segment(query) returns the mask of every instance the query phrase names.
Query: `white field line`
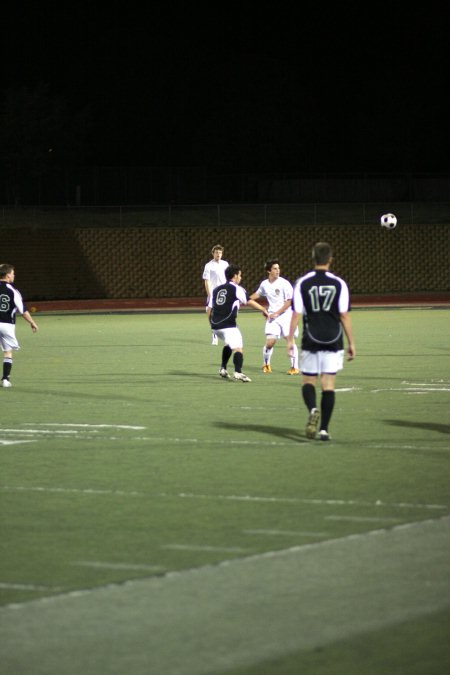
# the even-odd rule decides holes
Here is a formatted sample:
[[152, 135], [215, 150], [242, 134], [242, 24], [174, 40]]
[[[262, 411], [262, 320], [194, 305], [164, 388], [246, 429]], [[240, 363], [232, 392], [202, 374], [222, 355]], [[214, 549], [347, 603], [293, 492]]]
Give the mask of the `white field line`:
[[159, 566], [145, 564], [123, 563], [117, 563], [105, 561], [84, 561], [74, 561], [70, 564], [74, 566], [78, 566], [101, 569], [124, 570], [142, 570], [158, 572], [158, 571], [162, 571], [166, 568]]
[[371, 393], [390, 392], [395, 392], [397, 391], [407, 393], [418, 393], [441, 392], [450, 392], [450, 387], [433, 387], [428, 385], [423, 387], [410, 387], [386, 388], [374, 389], [370, 390]]
[[290, 536], [313, 537], [313, 538], [320, 537], [330, 537], [329, 533], [325, 532], [300, 531], [292, 530], [282, 530], [260, 529], [254, 529], [252, 530], [243, 530], [242, 533], [249, 535], [256, 535], [279, 536]]
[[37, 441], [32, 439], [14, 440], [10, 440], [0, 439], [0, 445], [4, 445], [5, 446], [21, 444], [28, 443], [34, 443]]
[[239, 547], [226, 547], [206, 545], [194, 545], [196, 544], [189, 545], [173, 543], [171, 544], [166, 544], [161, 546], [162, 549], [185, 551], [219, 552], [230, 553], [247, 553], [251, 551], [251, 549]]
[[336, 515], [323, 516], [325, 520], [337, 521], [360, 522], [378, 522], [382, 521], [387, 522], [401, 522], [401, 519], [381, 516], [377, 517], [368, 517]]
[[[117, 429], [140, 430], [144, 430], [148, 427], [142, 426], [119, 425], [105, 424], [94, 424], [72, 423], [54, 423], [51, 422], [47, 423], [38, 423], [34, 426], [45, 426], [68, 427], [95, 429], [108, 428]], [[26, 423], [25, 425], [31, 426], [32, 423]]]
[[130, 497], [181, 499], [222, 500], [251, 502], [305, 504], [318, 505], [359, 506], [420, 509], [443, 510], [450, 509], [449, 505], [438, 504], [406, 503], [408, 502], [396, 503], [385, 502], [381, 500], [371, 501], [334, 499], [326, 498], [279, 497], [255, 495], [214, 495], [187, 493], [172, 494], [168, 493], [160, 493], [154, 494], [135, 491], [113, 490], [104, 490], [88, 488], [75, 488], [32, 486], [16, 486], [0, 485], [0, 490], [6, 491], [54, 493], [67, 493], [91, 495], [100, 495]]
[[34, 591], [45, 591], [60, 592], [65, 589], [61, 587], [54, 587], [26, 584], [0, 582], [0, 589], [9, 590], [20, 590], [33, 592]]

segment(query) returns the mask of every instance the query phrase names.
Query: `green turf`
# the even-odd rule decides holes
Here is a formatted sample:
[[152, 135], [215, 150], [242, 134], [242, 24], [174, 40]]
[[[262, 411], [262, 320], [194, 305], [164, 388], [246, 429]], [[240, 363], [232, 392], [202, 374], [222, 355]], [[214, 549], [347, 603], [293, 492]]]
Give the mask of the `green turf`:
[[[73, 315], [37, 316], [41, 331], [34, 335], [20, 318], [17, 331], [23, 349], [15, 356], [11, 390], [1, 390], [0, 456], [1, 544], [0, 596], [5, 620], [17, 605], [22, 613], [37, 600], [81, 590], [100, 589], [135, 579], [170, 578], [170, 572], [209, 569], [222, 563], [315, 544], [442, 518], [450, 513], [449, 462], [449, 311], [430, 309], [362, 310], [353, 313], [358, 356], [340, 375], [330, 443], [306, 440], [303, 433], [306, 415], [301, 399], [300, 378], [287, 376], [288, 361], [284, 343], [275, 347], [272, 375], [261, 374], [264, 319], [254, 312], [241, 311], [240, 322], [245, 341], [244, 371], [253, 379], [251, 384], [223, 381], [218, 375], [220, 348], [212, 347], [204, 313], [192, 314]], [[440, 625], [448, 625], [448, 613], [440, 607], [431, 612], [343, 639], [339, 643], [268, 658], [246, 670], [223, 668], [223, 672], [272, 674], [285, 673], [404, 673], [408, 675], [448, 672], [440, 666], [449, 655]], [[315, 611], [325, 617], [336, 610], [323, 597]], [[350, 567], [357, 583], [364, 584], [369, 571]], [[215, 621], [242, 620], [229, 609]], [[62, 656], [53, 673], [65, 672]], [[182, 675], [195, 671], [187, 663]], [[283, 610], [291, 612], [288, 597]], [[100, 665], [96, 675], [108, 672]]]

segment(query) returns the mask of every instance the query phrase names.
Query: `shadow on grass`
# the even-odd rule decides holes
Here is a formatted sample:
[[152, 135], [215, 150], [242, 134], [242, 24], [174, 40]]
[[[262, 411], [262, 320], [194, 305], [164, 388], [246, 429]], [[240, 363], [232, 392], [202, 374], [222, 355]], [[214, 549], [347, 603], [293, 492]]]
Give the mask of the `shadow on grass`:
[[218, 421], [213, 425], [221, 429], [232, 431], [257, 432], [261, 432], [274, 437], [278, 439], [282, 438], [294, 441], [300, 443], [308, 444], [310, 441], [307, 440], [301, 432], [291, 429], [259, 424], [242, 424]]
[[450, 434], [450, 426], [444, 424], [424, 422], [416, 422], [400, 420], [384, 420], [385, 423], [394, 426], [402, 427], [407, 428], [414, 428], [427, 430], [431, 431], [435, 431], [439, 433]]

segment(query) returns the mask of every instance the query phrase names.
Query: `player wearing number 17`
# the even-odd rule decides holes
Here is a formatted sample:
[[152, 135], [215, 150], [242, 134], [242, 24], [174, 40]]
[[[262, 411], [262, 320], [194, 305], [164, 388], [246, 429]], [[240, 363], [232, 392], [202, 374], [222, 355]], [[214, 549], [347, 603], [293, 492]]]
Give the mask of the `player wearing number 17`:
[[[312, 253], [314, 269], [299, 279], [294, 286], [293, 303], [293, 313], [288, 339], [288, 350], [292, 350], [294, 345], [294, 334], [301, 315], [303, 323], [301, 350], [302, 396], [309, 413], [306, 429], [306, 437], [315, 439], [318, 430], [320, 440], [329, 441], [328, 429], [335, 402], [335, 389], [336, 373], [343, 368], [344, 356], [344, 332], [347, 339], [348, 360], [352, 360], [356, 354], [350, 313], [350, 297], [347, 282], [330, 272], [330, 267], [333, 259], [330, 244], [323, 242], [315, 243]], [[321, 392], [320, 411], [316, 403], [316, 383], [320, 376]]]

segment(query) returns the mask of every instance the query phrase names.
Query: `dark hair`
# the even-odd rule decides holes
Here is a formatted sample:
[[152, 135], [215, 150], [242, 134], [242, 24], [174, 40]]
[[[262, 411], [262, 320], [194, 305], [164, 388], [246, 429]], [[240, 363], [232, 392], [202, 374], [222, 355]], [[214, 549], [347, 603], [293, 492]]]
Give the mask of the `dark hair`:
[[227, 281], [229, 281], [236, 275], [241, 271], [241, 267], [239, 265], [235, 264], [231, 264], [225, 269], [225, 274]]
[[270, 271], [273, 266], [273, 265], [278, 264], [279, 266], [279, 261], [277, 258], [273, 258], [266, 261], [265, 265], [265, 269], [267, 272], [271, 272]]
[[0, 277], [4, 277], [5, 276], [13, 271], [14, 271], [14, 266], [9, 264], [5, 264], [0, 264]]
[[332, 255], [332, 251], [331, 247], [328, 243], [324, 242], [318, 242], [313, 246], [312, 256], [313, 260], [316, 265], [325, 265], [331, 261]]

